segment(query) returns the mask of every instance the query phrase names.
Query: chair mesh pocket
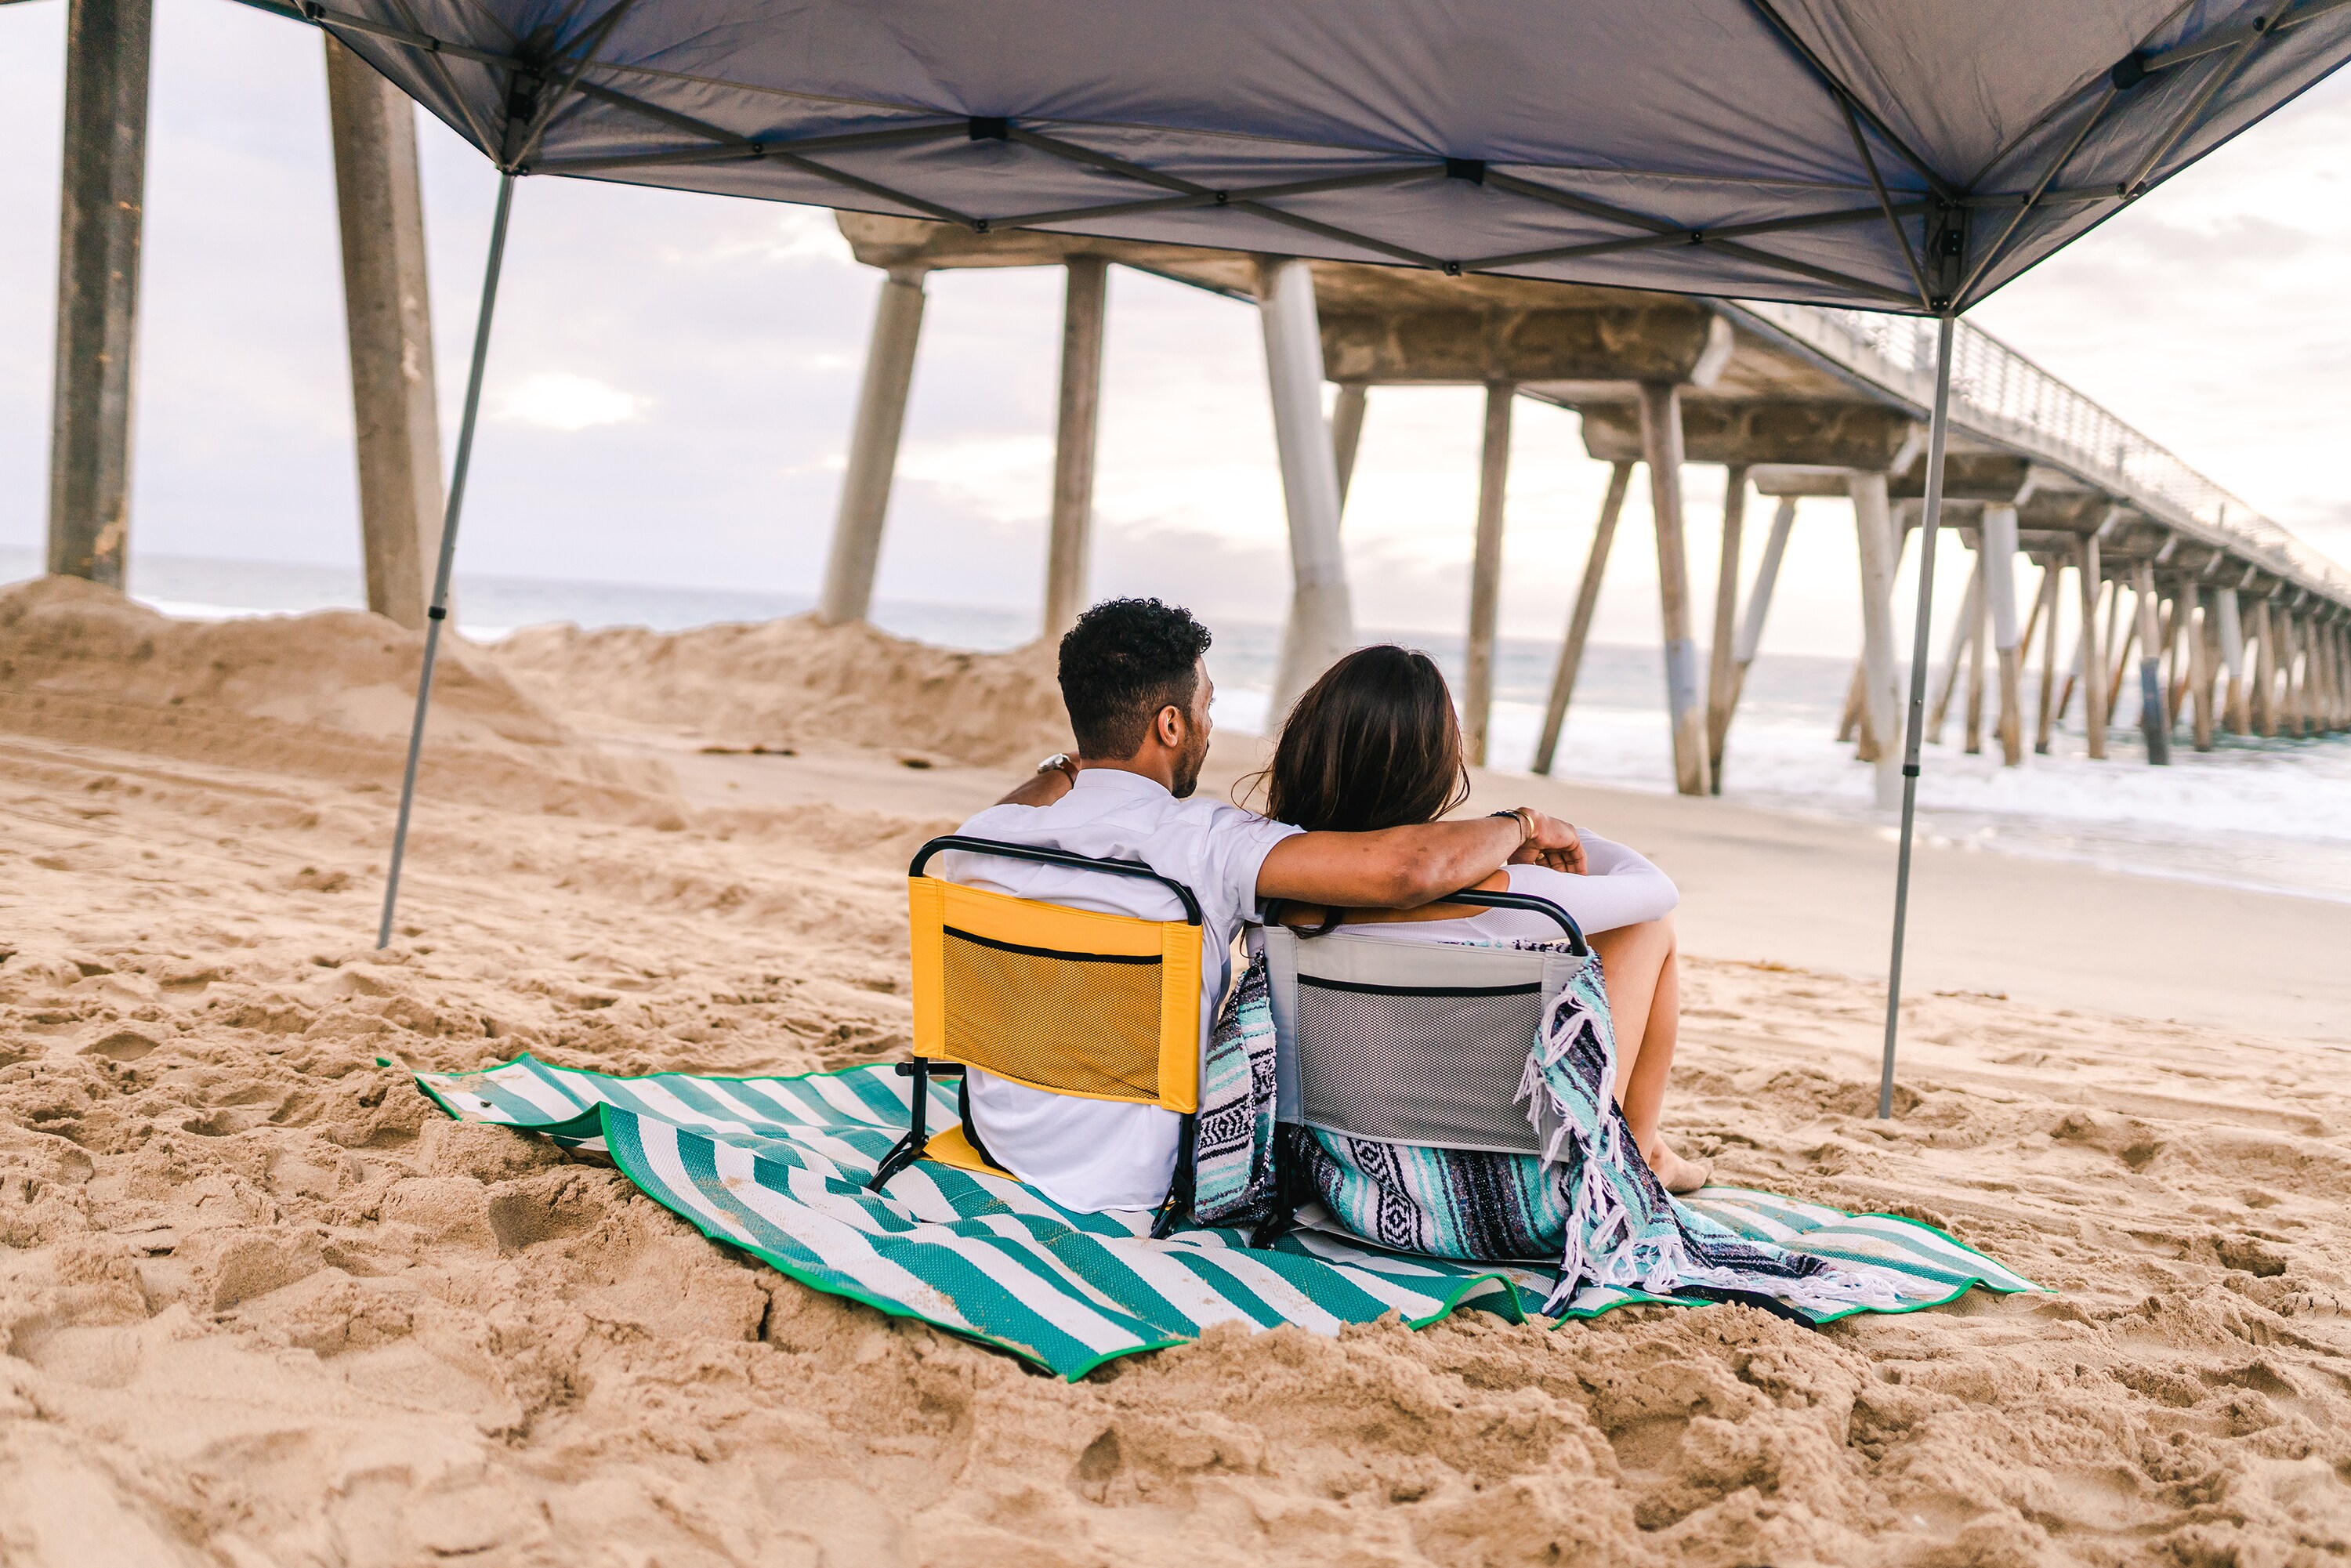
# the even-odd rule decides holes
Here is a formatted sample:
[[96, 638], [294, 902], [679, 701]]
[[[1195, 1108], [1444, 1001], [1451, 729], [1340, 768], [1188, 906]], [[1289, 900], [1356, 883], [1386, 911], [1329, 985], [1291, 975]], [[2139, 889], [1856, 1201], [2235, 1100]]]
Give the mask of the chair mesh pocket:
[[1163, 964], [1158, 956], [1097, 955], [1017, 946], [946, 926], [944, 932], [945, 1045], [948, 1057], [1019, 1082], [1071, 1093], [1148, 1103], [1157, 1099]]
[[1426, 989], [1364, 985], [1300, 975], [1297, 992], [1301, 1107], [1306, 1124], [1331, 1132], [1403, 1144], [1510, 1153], [1537, 1153], [1536, 1135], [1515, 1097], [1540, 1025], [1542, 1003], [1540, 984]]

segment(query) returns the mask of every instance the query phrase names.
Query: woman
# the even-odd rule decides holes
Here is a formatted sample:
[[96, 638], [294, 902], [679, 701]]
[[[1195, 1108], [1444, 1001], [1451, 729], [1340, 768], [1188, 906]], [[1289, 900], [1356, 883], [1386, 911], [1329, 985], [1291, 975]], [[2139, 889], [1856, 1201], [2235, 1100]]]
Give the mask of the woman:
[[[1458, 721], [1443, 674], [1426, 654], [1377, 644], [1343, 657], [1298, 700], [1284, 726], [1264, 780], [1269, 817], [1309, 830], [1366, 831], [1432, 821], [1462, 805], [1469, 792]], [[1672, 1152], [1658, 1124], [1677, 1032], [1677, 946], [1669, 916], [1678, 892], [1662, 872], [1629, 848], [1584, 832], [1580, 872], [1515, 863], [1478, 885], [1542, 896], [1573, 915], [1600, 961], [1618, 1051], [1614, 1093], [1642, 1155], [1668, 1191], [1687, 1192], [1705, 1185], [1708, 1169]], [[1312, 929], [1329, 922], [1357, 935], [1405, 942], [1499, 942], [1557, 940], [1557, 924], [1527, 911], [1433, 904], [1412, 910], [1283, 908], [1283, 922]], [[1322, 1194], [1342, 1215], [1366, 1203], [1399, 1201], [1379, 1173], [1343, 1139], [1317, 1134], [1309, 1154]], [[1552, 1178], [1531, 1157], [1452, 1152], [1454, 1163], [1510, 1162], [1489, 1174], [1523, 1189], [1531, 1213], [1564, 1215]], [[1510, 1255], [1531, 1255], [1557, 1243], [1553, 1236], [1514, 1237]]]

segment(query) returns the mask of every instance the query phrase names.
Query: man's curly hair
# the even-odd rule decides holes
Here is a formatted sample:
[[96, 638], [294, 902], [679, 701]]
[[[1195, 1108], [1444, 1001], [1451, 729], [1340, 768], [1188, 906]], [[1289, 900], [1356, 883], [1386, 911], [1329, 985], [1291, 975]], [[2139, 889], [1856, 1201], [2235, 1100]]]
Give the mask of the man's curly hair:
[[1160, 709], [1171, 705], [1187, 710], [1196, 694], [1198, 661], [1211, 644], [1211, 633], [1185, 609], [1155, 598], [1107, 600], [1087, 610], [1060, 642], [1058, 678], [1081, 757], [1123, 760], [1140, 750]]

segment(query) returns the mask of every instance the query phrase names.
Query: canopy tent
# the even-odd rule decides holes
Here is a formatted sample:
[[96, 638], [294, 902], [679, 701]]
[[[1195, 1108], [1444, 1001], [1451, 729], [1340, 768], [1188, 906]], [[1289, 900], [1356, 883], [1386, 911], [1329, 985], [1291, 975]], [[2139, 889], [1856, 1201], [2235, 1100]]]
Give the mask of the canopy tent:
[[488, 156], [503, 172], [380, 938], [388, 942], [515, 176], [561, 174], [945, 220], [986, 232], [1024, 228], [1443, 270], [1930, 314], [1942, 321], [1928, 450], [1880, 1115], [1890, 1111], [1935, 545], [1940, 520], [1953, 319], [1973, 303], [2309, 87], [2351, 55], [2351, 0], [1364, 0], [1346, 6], [1287, 0], [1092, 3], [1024, 0], [246, 0], [325, 27]]
[[1882, 309], [1961, 310], [2319, 79], [2351, 52], [2346, 0], [2012, 0], [1961, 5], [1922, 0], [1379, 1], [1344, 5], [1269, 0], [1081, 5], [1056, 0], [301, 0], [301, 7], [506, 170], [585, 176], [1007, 228], [1026, 227], [1317, 257]]

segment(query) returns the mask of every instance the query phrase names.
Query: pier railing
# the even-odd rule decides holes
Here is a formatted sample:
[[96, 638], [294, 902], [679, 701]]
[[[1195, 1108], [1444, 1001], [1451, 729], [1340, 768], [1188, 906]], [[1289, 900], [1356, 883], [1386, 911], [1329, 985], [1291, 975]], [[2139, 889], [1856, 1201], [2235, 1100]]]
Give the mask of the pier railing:
[[[2351, 602], [2351, 575], [2208, 476], [1992, 335], [1962, 320], [1957, 328], [1952, 388], [1953, 425], [2065, 469], [2157, 518], [2226, 542], [2249, 560], [2342, 602]], [[1923, 409], [1932, 395], [1936, 329], [1924, 319], [1743, 300], [1737, 305], [1864, 378], [1880, 384]]]

